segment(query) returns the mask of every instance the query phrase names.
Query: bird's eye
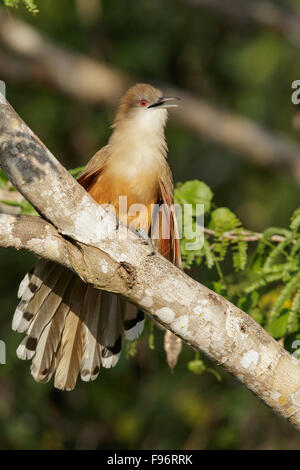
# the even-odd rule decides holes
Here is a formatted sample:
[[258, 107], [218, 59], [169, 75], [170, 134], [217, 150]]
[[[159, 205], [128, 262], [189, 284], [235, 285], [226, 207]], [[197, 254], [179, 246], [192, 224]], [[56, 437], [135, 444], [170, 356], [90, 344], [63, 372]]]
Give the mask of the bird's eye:
[[147, 107], [145, 106], [149, 105], [149, 102], [146, 100], [143, 99], [139, 101], [138, 104], [138, 105], [142, 107]]

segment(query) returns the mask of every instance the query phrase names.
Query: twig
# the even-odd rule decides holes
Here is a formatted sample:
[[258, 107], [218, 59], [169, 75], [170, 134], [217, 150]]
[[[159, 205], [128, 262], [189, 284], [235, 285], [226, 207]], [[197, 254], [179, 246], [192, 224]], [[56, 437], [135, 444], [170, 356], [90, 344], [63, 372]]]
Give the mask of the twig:
[[[238, 233], [234, 230], [225, 232], [219, 237], [222, 239], [226, 239], [235, 241], [256, 242], [264, 238], [262, 233], [247, 231], [242, 231]], [[270, 241], [275, 243], [279, 243], [285, 240], [285, 237], [278, 235], [274, 235], [270, 237]], [[207, 228], [203, 228], [203, 232], [207, 235], [217, 237], [216, 231]], [[293, 243], [296, 243], [296, 240], [293, 240]]]

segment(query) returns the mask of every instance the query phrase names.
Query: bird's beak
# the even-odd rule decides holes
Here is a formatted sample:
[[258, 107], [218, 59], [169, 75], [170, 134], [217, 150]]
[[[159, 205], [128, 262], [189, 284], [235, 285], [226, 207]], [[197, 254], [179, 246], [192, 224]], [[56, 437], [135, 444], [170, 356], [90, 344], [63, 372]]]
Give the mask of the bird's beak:
[[178, 97], [162, 97], [158, 99], [158, 101], [147, 107], [149, 108], [147, 109], [157, 107], [161, 108], [178, 107], [179, 105], [175, 103], [170, 103], [170, 101], [179, 100], [181, 99]]

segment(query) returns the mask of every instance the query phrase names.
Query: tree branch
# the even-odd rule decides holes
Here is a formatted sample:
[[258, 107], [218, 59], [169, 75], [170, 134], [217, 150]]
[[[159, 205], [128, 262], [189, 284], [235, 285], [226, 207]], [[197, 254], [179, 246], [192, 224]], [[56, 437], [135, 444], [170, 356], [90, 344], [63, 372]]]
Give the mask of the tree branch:
[[294, 45], [300, 48], [300, 16], [297, 12], [267, 0], [232, 0], [228, 2], [221, 0], [181, 0], [185, 3], [198, 7], [203, 7], [217, 14], [225, 15], [231, 20], [243, 25], [250, 23], [255, 24], [268, 30], [276, 32], [282, 35]]
[[[71, 241], [67, 238], [63, 237], [55, 227], [40, 217], [36, 216], [4, 214], [0, 213], [0, 246], [7, 248], [24, 249], [38, 256], [60, 264], [66, 267], [76, 273], [85, 281], [95, 286], [95, 287], [118, 292], [123, 289], [117, 284], [125, 282], [121, 272], [121, 280], [115, 279], [115, 272], [119, 267], [119, 263], [116, 263], [110, 256], [94, 247], [87, 246], [80, 242]], [[104, 266], [106, 275], [98, 277], [99, 265]]]
[[225, 299], [194, 280], [158, 254], [149, 257], [150, 248], [122, 225], [116, 237], [114, 217], [95, 202], [62, 166], [20, 118], [0, 93], [0, 165], [16, 187], [35, 207], [47, 222], [38, 219], [1, 215], [0, 243], [4, 246], [29, 249], [37, 254], [48, 257], [72, 268], [82, 279], [96, 287], [121, 294], [147, 311], [149, 315], [192, 347], [203, 352], [237, 378], [274, 410], [294, 424], [300, 427], [300, 363], [286, 351], [261, 327], [250, 317]]
[[[115, 105], [118, 98], [135, 80], [102, 62], [91, 59], [83, 55], [73, 53], [55, 44], [43, 36], [35, 29], [19, 20], [6, 18], [0, 11], [0, 38], [13, 52], [19, 54], [16, 58], [0, 50], [0, 74], [3, 79], [20, 81], [45, 83], [78, 100], [89, 103], [98, 104]], [[183, 90], [171, 87], [166, 84], [160, 84], [166, 94], [182, 97], [181, 112], [172, 113], [171, 120], [180, 126], [218, 144], [237, 151], [239, 157], [244, 158], [256, 165], [267, 168], [281, 169], [288, 172], [291, 177], [300, 185], [300, 147], [298, 143], [286, 137], [278, 135], [251, 120], [220, 108]], [[19, 72], [21, 66], [24, 72]]]
[[[257, 242], [263, 238], [263, 234], [261, 233], [245, 230], [241, 232], [237, 232], [236, 230], [230, 230], [232, 231], [224, 232], [219, 238], [234, 241]], [[274, 234], [270, 237], [270, 241], [275, 243], [279, 243], [285, 240], [284, 236]], [[203, 229], [204, 233], [208, 236], [218, 236], [216, 231], [204, 227]], [[292, 242], [296, 243], [296, 239]]]
[[24, 249], [33, 253], [40, 257], [43, 257], [55, 262], [60, 263], [63, 259], [63, 264], [72, 270], [72, 264], [71, 259], [80, 257], [80, 251], [75, 246], [64, 239], [53, 226], [41, 218], [36, 216], [18, 215], [4, 214], [0, 213], [0, 246], [7, 248]]

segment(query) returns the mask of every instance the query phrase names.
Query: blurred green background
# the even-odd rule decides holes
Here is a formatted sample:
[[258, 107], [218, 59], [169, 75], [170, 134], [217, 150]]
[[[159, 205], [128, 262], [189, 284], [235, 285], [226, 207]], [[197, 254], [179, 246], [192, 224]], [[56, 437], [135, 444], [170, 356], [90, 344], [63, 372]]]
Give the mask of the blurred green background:
[[[28, 364], [17, 359], [15, 351], [22, 336], [10, 330], [19, 282], [34, 262], [34, 257], [26, 253], [0, 249], [0, 338], [7, 344], [7, 365], [0, 365], [0, 449], [295, 449], [300, 447], [300, 434], [276, 416], [241, 385], [220, 369], [221, 383], [211, 374], [194, 375], [186, 367], [195, 354], [185, 346], [175, 371], [171, 373], [165, 362], [162, 332], [155, 331], [155, 351], [149, 350], [147, 329], [138, 344], [138, 354], [127, 359], [125, 348], [117, 368], [103, 371], [94, 383], [78, 382], [75, 391], [68, 393], [54, 390], [52, 384], [36, 384], [31, 377]], [[59, 44], [100, 60], [145, 82], [156, 83], [163, 82], [186, 90], [213, 103], [250, 118], [295, 140], [299, 140], [299, 133], [292, 122], [296, 110], [290, 99], [292, 81], [300, 78], [299, 50], [283, 36], [251, 23], [246, 25], [202, 8], [192, 7], [189, 2], [169, 0], [116, 1], [102, 0], [44, 0], [36, 3], [40, 11], [35, 17], [23, 8], [4, 10], [7, 15], [21, 18], [45, 33]], [[293, 210], [299, 206], [299, 188], [283, 168], [277, 170], [263, 169], [249, 162], [246, 157], [200, 138], [193, 133], [170, 124], [167, 129], [169, 160], [176, 182], [197, 178], [204, 181], [212, 188], [216, 205], [229, 207], [239, 215], [245, 227], [259, 231], [271, 225], [287, 226]], [[18, 79], [7, 82], [7, 97], [18, 113], [66, 167], [73, 168], [86, 163], [96, 150], [106, 143], [114, 112], [113, 108], [82, 104], [50, 87], [36, 83], [18, 83]], [[204, 268], [193, 268], [189, 274], [203, 282], [215, 275]], [[272, 2], [300, 13], [300, 0]], [[83, 4], [90, 4], [90, 14]]]

